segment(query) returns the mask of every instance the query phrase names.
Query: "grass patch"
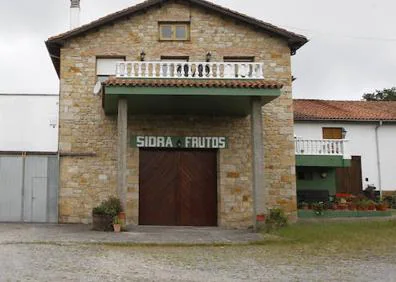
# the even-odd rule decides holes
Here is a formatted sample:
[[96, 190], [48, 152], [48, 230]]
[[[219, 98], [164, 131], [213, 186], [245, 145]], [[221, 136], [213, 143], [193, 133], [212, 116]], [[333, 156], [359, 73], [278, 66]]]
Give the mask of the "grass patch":
[[333, 252], [374, 251], [382, 252], [395, 251], [396, 247], [396, 221], [392, 220], [386, 221], [364, 221], [340, 222], [300, 223], [283, 228], [273, 232], [283, 239], [283, 244], [288, 244], [303, 247], [313, 250], [317, 249], [326, 250]]

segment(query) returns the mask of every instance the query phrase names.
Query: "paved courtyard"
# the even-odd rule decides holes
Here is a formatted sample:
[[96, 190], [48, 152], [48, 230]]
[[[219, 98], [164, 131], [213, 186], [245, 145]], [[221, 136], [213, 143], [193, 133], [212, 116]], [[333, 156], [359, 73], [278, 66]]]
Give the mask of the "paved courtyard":
[[[208, 245], [198, 246], [179, 246], [175, 244], [167, 246], [133, 245], [117, 245], [112, 233], [91, 232], [84, 226], [47, 226], [0, 224], [0, 281], [396, 281], [396, 256], [394, 252], [369, 253], [356, 255], [346, 253], [338, 254], [325, 249], [309, 253], [298, 245], [269, 243], [251, 244], [238, 238], [252, 236], [249, 240], [257, 239], [254, 233], [213, 229], [191, 230], [178, 228], [162, 229], [164, 238], [172, 238], [179, 234], [187, 238], [189, 233], [196, 240], [200, 238], [209, 242], [210, 237], [234, 240], [235, 245], [219, 246]], [[151, 228], [134, 231], [138, 233], [147, 234], [146, 243], [159, 234], [160, 229]], [[236, 245], [237, 237], [242, 245]], [[100, 240], [107, 244], [98, 244]], [[120, 234], [125, 237], [133, 235]]]
[[92, 231], [90, 225], [68, 224], [59, 225], [33, 224], [12, 224], [0, 223], [0, 243], [104, 243], [130, 244], [226, 244], [230, 244], [251, 243], [263, 240], [266, 236], [246, 230], [230, 230], [213, 227], [167, 227], [145, 226], [137, 226], [129, 227], [127, 232], [118, 233]]

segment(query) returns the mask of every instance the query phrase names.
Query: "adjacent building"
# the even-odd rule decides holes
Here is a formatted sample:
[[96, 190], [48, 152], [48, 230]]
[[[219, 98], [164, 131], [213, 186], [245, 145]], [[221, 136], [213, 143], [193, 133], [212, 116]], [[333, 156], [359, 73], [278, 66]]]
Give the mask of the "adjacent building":
[[[296, 217], [295, 157], [294, 149], [291, 56], [308, 41], [304, 37], [203, 0], [149, 0], [48, 39], [46, 45], [60, 80], [59, 143], [60, 169], [59, 194], [59, 221], [65, 223], [90, 223], [91, 209], [112, 194], [120, 197], [130, 224], [213, 226], [244, 228], [256, 225], [257, 216], [268, 212], [269, 208], [282, 207], [292, 218]], [[72, 27], [78, 17], [79, 1], [72, 1]]]
[[[393, 147], [396, 142], [396, 102], [388, 101], [337, 101], [296, 99], [294, 103], [294, 110], [297, 168], [297, 187], [302, 190], [329, 190], [331, 195], [336, 192], [357, 194], [369, 186], [375, 186], [377, 191], [387, 192], [396, 190], [396, 177], [392, 170], [395, 165], [396, 154]], [[338, 162], [325, 162], [331, 168], [330, 173], [320, 165], [324, 158], [338, 158]], [[304, 158], [315, 158], [316, 162], [309, 164], [300, 161]], [[312, 173], [304, 173], [309, 170]]]
[[44, 94], [5, 94], [0, 94], [0, 222], [58, 222], [58, 144], [58, 95]]

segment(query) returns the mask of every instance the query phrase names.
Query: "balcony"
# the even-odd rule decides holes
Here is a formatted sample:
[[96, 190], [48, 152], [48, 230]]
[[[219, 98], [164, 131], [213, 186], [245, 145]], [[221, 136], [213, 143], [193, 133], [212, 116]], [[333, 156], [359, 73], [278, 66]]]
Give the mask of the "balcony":
[[221, 79], [256, 80], [260, 80], [264, 79], [264, 63], [260, 63], [256, 62], [252, 63], [240, 62], [236, 63], [232, 62], [173, 62], [127, 61], [126, 61], [116, 63], [116, 78], [147, 79], [192, 79], [217, 80]]
[[281, 95], [283, 85], [281, 81], [264, 80], [264, 62], [196, 62], [174, 61], [119, 61], [103, 65], [112, 69], [101, 74], [109, 77], [102, 82], [103, 96], [103, 107], [107, 115], [115, 115], [118, 111], [118, 100], [127, 99], [129, 113], [137, 115], [193, 115], [216, 116], [246, 116], [251, 113], [251, 98], [259, 99], [262, 105], [268, 103]]
[[348, 140], [342, 139], [304, 139], [297, 138], [295, 141], [295, 148], [296, 160], [297, 166], [327, 166], [342, 167], [349, 166], [351, 157], [348, 150]]

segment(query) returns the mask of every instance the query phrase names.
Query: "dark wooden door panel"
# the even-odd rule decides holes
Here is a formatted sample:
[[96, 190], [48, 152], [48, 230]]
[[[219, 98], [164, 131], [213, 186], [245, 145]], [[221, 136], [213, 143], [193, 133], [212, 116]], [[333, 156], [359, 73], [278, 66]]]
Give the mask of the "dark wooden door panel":
[[179, 170], [180, 180], [180, 188], [179, 192], [180, 198], [180, 220], [179, 224], [185, 226], [217, 226], [217, 168], [216, 151], [186, 151], [181, 153]]
[[217, 152], [214, 150], [207, 151], [189, 150], [182, 151], [168, 150], [141, 150], [139, 164], [140, 174], [139, 181], [140, 185], [139, 194], [139, 223], [143, 225], [168, 225], [191, 226], [217, 226]]
[[139, 184], [139, 223], [143, 225], [176, 225], [177, 221], [176, 197], [177, 187], [176, 186], [178, 175], [177, 165], [178, 161], [176, 152], [168, 151], [151, 151], [141, 150], [140, 153], [139, 167], [140, 171]]
[[362, 183], [361, 160], [361, 156], [352, 156], [351, 163], [351, 167], [341, 168], [336, 168], [337, 193], [345, 193], [357, 195], [362, 192]]

